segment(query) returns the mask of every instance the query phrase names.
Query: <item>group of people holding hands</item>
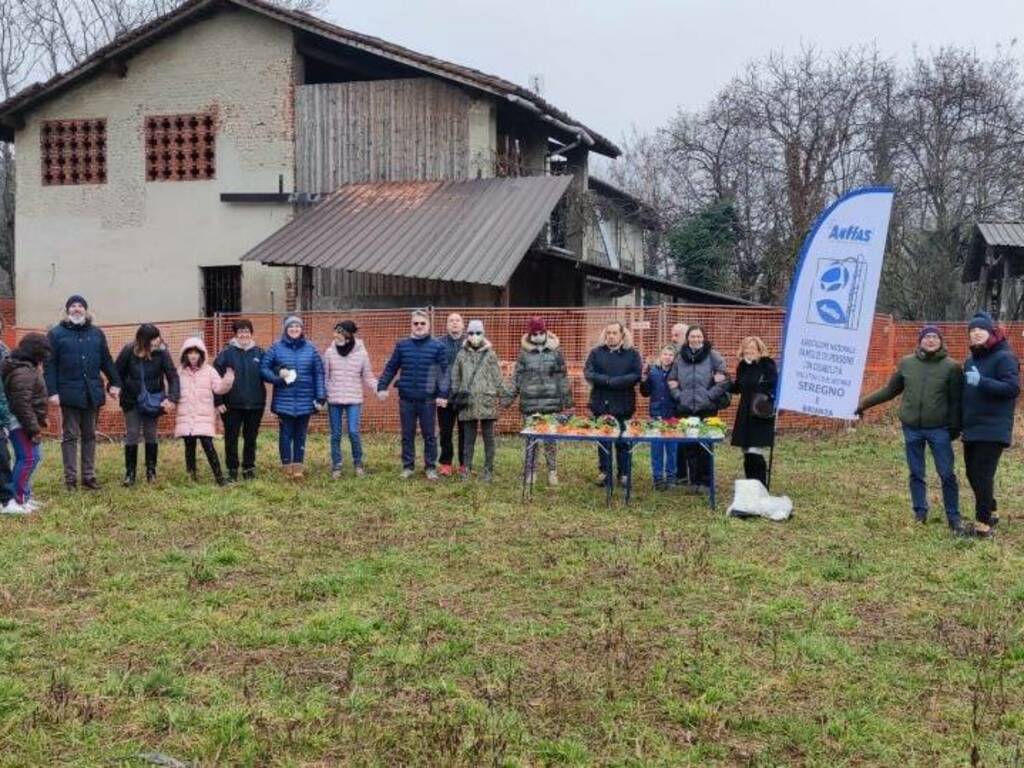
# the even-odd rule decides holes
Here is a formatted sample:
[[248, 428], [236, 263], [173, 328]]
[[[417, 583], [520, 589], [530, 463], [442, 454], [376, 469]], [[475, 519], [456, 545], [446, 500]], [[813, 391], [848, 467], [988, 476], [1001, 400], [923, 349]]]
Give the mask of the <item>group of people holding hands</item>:
[[[256, 443], [271, 384], [271, 411], [279, 418], [279, 458], [285, 475], [302, 479], [309, 422], [315, 412], [328, 411], [332, 476], [340, 478], [344, 465], [342, 438], [347, 435], [354, 475], [365, 474], [360, 427], [365, 390], [385, 400], [394, 381], [400, 402], [402, 478], [414, 476], [417, 432], [422, 436], [426, 479], [473, 474], [478, 440], [483, 442], [483, 481], [493, 479], [498, 411], [518, 400], [522, 416], [565, 413], [574, 407], [572, 384], [558, 337], [539, 316], [529, 319], [511, 379], [506, 380], [482, 322], [449, 314], [443, 336], [433, 337], [427, 311], [412, 312], [409, 336], [398, 341], [378, 378], [353, 320], [343, 320], [334, 327], [334, 340], [322, 353], [306, 338], [303, 320], [294, 314], [284, 321], [282, 336], [265, 350], [254, 341], [251, 321], [235, 319], [232, 339], [211, 361], [202, 338], [188, 338], [173, 358], [155, 325], [141, 324], [133, 340], [113, 359], [103, 332], [93, 322], [84, 296], [68, 298], [62, 321], [45, 334], [27, 333], [12, 353], [0, 343], [0, 423], [15, 453], [12, 467], [5, 442], [0, 440], [0, 507], [6, 514], [26, 514], [40, 507], [30, 490], [50, 403], [61, 407], [64, 481], [68, 489], [98, 490], [95, 465], [97, 415], [109, 393], [124, 411], [124, 486], [136, 484], [140, 444], [144, 446], [145, 480], [156, 480], [159, 450], [156, 421], [165, 413], [175, 417], [175, 436], [184, 441], [186, 473], [197, 479], [197, 448], [202, 448], [217, 484], [255, 477]], [[938, 327], [924, 326], [915, 352], [903, 359], [888, 385], [862, 399], [858, 413], [902, 394], [901, 411], [914, 515], [923, 523], [928, 511], [923, 452], [930, 447], [942, 484], [947, 520], [954, 532], [989, 535], [997, 522], [993, 483], [1001, 452], [1011, 444], [1015, 402], [1019, 392], [1018, 364], [1004, 336], [986, 313], [977, 313], [968, 324], [972, 352], [962, 368], [950, 359]], [[774, 442], [777, 368], [761, 338], [744, 338], [732, 373], [701, 325], [676, 324], [671, 330], [671, 341], [646, 363], [635, 348], [629, 328], [612, 321], [585, 360], [584, 377], [590, 387], [589, 408], [594, 417], [613, 417], [623, 427], [637, 412], [637, 392], [647, 399], [651, 419], [713, 417], [739, 398], [730, 442], [743, 451], [745, 477], [768, 483], [766, 454]], [[698, 444], [658, 443], [652, 446], [652, 478], [658, 491], [680, 486], [706, 492], [711, 481], [710, 456]], [[962, 436], [968, 478], [975, 495], [977, 523], [969, 529], [961, 522], [952, 442]], [[614, 451], [598, 450], [598, 485], [615, 478], [624, 485], [631, 470], [629, 446], [617, 442]], [[548, 484], [558, 485], [556, 443], [543, 442]], [[213, 442], [218, 415], [223, 422], [226, 474]], [[533, 444], [526, 457], [526, 481], [536, 482], [538, 445]]]

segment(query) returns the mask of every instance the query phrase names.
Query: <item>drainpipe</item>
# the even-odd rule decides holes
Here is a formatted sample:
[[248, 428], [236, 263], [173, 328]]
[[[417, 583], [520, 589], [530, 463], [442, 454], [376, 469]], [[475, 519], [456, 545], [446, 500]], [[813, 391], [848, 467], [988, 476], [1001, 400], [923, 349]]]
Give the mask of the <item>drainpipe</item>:
[[542, 111], [537, 105], [526, 99], [514, 94], [507, 94], [508, 101], [532, 112], [542, 120], [562, 131], [577, 136], [577, 141], [572, 144], [548, 155], [555, 154], [574, 149], [582, 144], [592, 147], [595, 143], [593, 139], [586, 131], [579, 127], [570, 125]]

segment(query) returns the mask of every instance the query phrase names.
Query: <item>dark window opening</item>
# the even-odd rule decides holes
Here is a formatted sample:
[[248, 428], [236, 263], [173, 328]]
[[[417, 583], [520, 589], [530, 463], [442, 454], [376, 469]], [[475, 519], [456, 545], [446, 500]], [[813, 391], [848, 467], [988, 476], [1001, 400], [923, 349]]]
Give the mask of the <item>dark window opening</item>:
[[41, 164], [42, 182], [44, 186], [95, 184], [105, 184], [107, 178], [106, 155], [107, 137], [105, 119], [86, 119], [82, 120], [59, 120], [43, 121], [40, 132]]
[[152, 182], [206, 180], [215, 178], [215, 146], [216, 120], [212, 114], [180, 114], [175, 115], [149, 116], [145, 118], [145, 148], [147, 180]]
[[240, 313], [242, 302], [242, 266], [223, 266], [221, 267], [206, 267], [202, 268], [204, 290], [204, 302], [205, 316], [209, 317], [221, 313]]

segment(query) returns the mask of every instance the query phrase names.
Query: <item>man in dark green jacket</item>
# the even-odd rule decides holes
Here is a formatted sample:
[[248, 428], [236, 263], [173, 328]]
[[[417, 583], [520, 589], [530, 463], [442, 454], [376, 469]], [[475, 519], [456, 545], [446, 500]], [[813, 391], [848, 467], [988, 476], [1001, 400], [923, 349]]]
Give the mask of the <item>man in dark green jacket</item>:
[[891, 400], [902, 394], [899, 416], [903, 429], [909, 475], [909, 484], [914, 514], [918, 522], [925, 523], [928, 511], [927, 490], [925, 480], [925, 445], [930, 447], [937, 472], [941, 478], [944, 504], [948, 524], [954, 532], [961, 532], [958, 483], [955, 472], [952, 442], [960, 435], [963, 374], [959, 365], [949, 358], [939, 329], [931, 324], [921, 328], [917, 351], [903, 358], [887, 385], [862, 399], [856, 413], [860, 415], [871, 407]]

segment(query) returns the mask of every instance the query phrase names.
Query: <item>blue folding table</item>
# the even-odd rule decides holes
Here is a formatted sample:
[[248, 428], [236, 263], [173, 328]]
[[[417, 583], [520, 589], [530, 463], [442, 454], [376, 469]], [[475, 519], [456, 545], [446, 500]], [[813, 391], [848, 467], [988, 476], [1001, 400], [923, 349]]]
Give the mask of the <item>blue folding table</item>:
[[[716, 508], [716, 481], [715, 446], [724, 441], [724, 436], [715, 438], [701, 437], [696, 438], [681, 436], [631, 436], [624, 433], [617, 436], [595, 435], [575, 435], [555, 433], [542, 433], [524, 430], [520, 433], [524, 439], [524, 453], [522, 483], [522, 498], [526, 500], [532, 497], [533, 484], [528, 482], [529, 454], [543, 443], [550, 442], [584, 442], [595, 443], [600, 450], [610, 457], [616, 443], [624, 443], [631, 456], [637, 444], [697, 444], [709, 454], [711, 470], [709, 501], [712, 509]], [[605, 479], [606, 502], [610, 504], [613, 496], [615, 472], [608, 472]], [[632, 493], [632, 473], [633, 461], [631, 460], [626, 474], [625, 503], [630, 504]]]

